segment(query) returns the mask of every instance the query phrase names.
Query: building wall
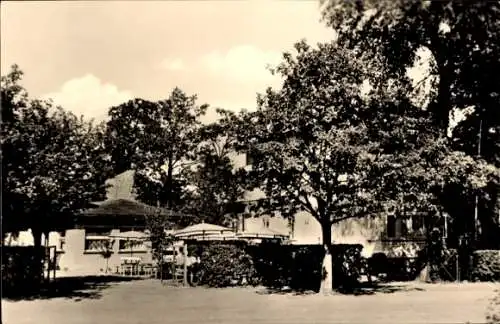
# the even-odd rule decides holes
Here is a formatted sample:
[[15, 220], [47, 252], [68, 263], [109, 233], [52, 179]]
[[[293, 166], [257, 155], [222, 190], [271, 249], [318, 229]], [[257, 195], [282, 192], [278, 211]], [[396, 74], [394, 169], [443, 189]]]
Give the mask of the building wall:
[[[102, 250], [96, 250], [90, 251], [85, 249], [86, 233], [85, 229], [72, 229], [66, 231], [66, 242], [64, 252], [61, 257], [59, 264], [62, 272], [81, 275], [93, 275], [106, 272], [106, 260], [102, 254]], [[143, 251], [139, 251], [135, 249], [128, 249], [120, 250], [119, 238], [113, 238], [112, 253], [108, 260], [108, 272], [115, 273], [117, 269], [123, 262], [123, 258], [132, 257], [140, 257], [143, 263], [153, 263], [152, 256], [148, 248]], [[116, 229], [111, 231], [111, 236], [118, 235], [120, 231]]]
[[[92, 275], [98, 275], [106, 272], [106, 260], [100, 251], [86, 251], [85, 247], [86, 233], [85, 229], [68, 229], [64, 233], [54, 232], [49, 233], [49, 246], [56, 246], [56, 250], [58, 255], [58, 262], [60, 269], [60, 274], [69, 276]], [[117, 268], [122, 262], [122, 258], [127, 257], [140, 257], [143, 263], [153, 263], [152, 256], [149, 250], [145, 251], [129, 250], [119, 250], [119, 239], [114, 239], [113, 252], [108, 261], [108, 273], [115, 273]], [[14, 246], [32, 246], [34, 241], [30, 230], [19, 233], [18, 239], [14, 239], [10, 234], [5, 238], [6, 244]], [[111, 235], [118, 234], [120, 231], [116, 229], [111, 231]]]
[[[363, 244], [363, 256], [370, 257], [373, 253], [382, 251], [381, 245], [378, 241], [380, 240], [381, 236], [385, 229], [385, 220], [380, 219], [354, 219], [342, 221], [332, 226], [332, 243], [337, 244]], [[303, 245], [314, 244], [322, 244], [322, 233], [320, 224], [312, 215], [306, 212], [300, 212], [295, 215], [293, 230], [291, 237], [293, 244]], [[279, 227], [287, 226], [289, 221], [278, 219], [270, 224], [270, 228], [275, 230]]]

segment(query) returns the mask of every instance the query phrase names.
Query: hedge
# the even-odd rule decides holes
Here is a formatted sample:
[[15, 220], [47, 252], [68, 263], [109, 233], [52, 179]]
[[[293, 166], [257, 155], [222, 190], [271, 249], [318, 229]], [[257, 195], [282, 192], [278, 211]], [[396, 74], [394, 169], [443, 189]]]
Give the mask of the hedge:
[[38, 250], [34, 246], [20, 247], [16, 247], [2, 246], [2, 263], [1, 267], [2, 273], [2, 283], [3, 295], [5, 296], [30, 294], [37, 291], [39, 288], [43, 278], [43, 260], [45, 252], [43, 247]]
[[256, 271], [254, 266], [252, 257], [246, 252], [244, 247], [238, 245], [218, 244], [206, 246], [201, 252], [199, 265], [197, 271], [201, 273], [200, 284], [212, 287], [226, 287], [236, 285], [243, 285], [253, 281], [256, 276]]
[[[305, 246], [283, 245], [272, 243], [266, 243], [254, 246], [239, 243], [233, 244], [224, 243], [216, 244], [199, 244], [190, 246], [190, 252], [201, 259], [197, 270], [201, 277], [200, 284], [215, 287], [224, 287], [234, 285], [254, 285], [261, 284], [267, 287], [278, 289], [286, 287], [296, 290], [318, 290], [323, 273], [322, 264], [325, 249], [320, 245], [309, 245]], [[362, 245], [334, 245], [332, 252], [334, 267], [333, 271], [334, 285], [338, 288], [349, 288], [356, 284], [360, 275], [362, 265], [360, 251], [361, 253]]]
[[472, 279], [475, 281], [500, 281], [500, 250], [478, 250], [473, 253], [473, 262]]

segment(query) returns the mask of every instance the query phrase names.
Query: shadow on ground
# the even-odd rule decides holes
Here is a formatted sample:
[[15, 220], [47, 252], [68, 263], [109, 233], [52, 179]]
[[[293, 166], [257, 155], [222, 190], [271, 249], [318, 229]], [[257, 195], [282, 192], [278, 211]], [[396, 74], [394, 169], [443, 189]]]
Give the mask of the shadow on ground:
[[[367, 284], [360, 284], [353, 288], [340, 288], [334, 291], [339, 294], [359, 296], [366, 295], [385, 294], [389, 294], [398, 292], [421, 291], [425, 291], [425, 289], [404, 284], [399, 285], [391, 284], [386, 284], [382, 283], [378, 284]], [[265, 288], [256, 292], [261, 295], [272, 294], [289, 295], [300, 296], [313, 295], [318, 293], [318, 291], [308, 290], [296, 290], [288, 288]]]
[[4, 294], [3, 299], [13, 301], [46, 299], [59, 298], [65, 298], [74, 300], [76, 302], [86, 299], [98, 299], [102, 297], [102, 291], [120, 282], [124, 282], [137, 280], [141, 279], [115, 276], [80, 276], [78, 277], [69, 277], [57, 278], [56, 280], [45, 285], [38, 291], [33, 293], [21, 293], [5, 295]]

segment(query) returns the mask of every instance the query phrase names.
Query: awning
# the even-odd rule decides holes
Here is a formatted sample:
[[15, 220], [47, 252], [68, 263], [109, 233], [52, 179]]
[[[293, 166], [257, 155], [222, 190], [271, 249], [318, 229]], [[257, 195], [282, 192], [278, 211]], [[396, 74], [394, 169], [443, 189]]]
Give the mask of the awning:
[[234, 235], [233, 230], [222, 226], [212, 224], [204, 223], [193, 225], [180, 230], [174, 232], [174, 237], [181, 239], [202, 239], [210, 237], [215, 237], [219, 236], [221, 237], [225, 235]]
[[260, 228], [262, 229], [254, 230], [250, 230], [237, 233], [236, 234], [237, 237], [247, 239], [288, 239], [290, 235], [286, 234], [285, 234], [272, 230], [268, 228]]

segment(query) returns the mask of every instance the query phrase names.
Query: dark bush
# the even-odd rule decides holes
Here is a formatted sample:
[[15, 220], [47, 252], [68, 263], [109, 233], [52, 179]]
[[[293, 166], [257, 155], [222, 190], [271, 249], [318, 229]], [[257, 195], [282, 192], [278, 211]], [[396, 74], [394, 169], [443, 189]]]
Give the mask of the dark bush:
[[500, 281], [500, 250], [479, 250], [474, 252], [473, 257], [473, 266], [472, 277], [474, 281]]
[[43, 259], [45, 252], [42, 247], [38, 250], [31, 246], [23, 247], [10, 247], [2, 246], [2, 264], [1, 268], [2, 272], [2, 291], [4, 296], [21, 295], [30, 294], [39, 290], [43, 277]]
[[[279, 288], [288, 287], [294, 290], [301, 291], [311, 290], [314, 291], [319, 291], [321, 281], [323, 274], [322, 263], [324, 256], [324, 248], [320, 245], [295, 245], [263, 244], [262, 245], [249, 247], [250, 253], [254, 258], [257, 271], [260, 277], [263, 285], [272, 288]], [[362, 247], [361, 245], [334, 245], [332, 248], [333, 274], [334, 287], [339, 288], [347, 288], [357, 284], [360, 275], [362, 264], [362, 259], [360, 254]]]
[[[267, 287], [277, 289], [288, 287], [296, 291], [319, 290], [322, 277], [322, 263], [325, 251], [321, 245], [281, 245], [277, 243], [265, 243], [258, 245], [249, 245], [238, 243], [197, 243], [189, 245], [189, 254], [200, 257], [200, 264], [196, 270], [199, 277], [199, 283], [205, 285], [213, 287], [223, 287], [248, 284], [261, 284]], [[334, 245], [332, 248], [334, 286], [346, 289], [357, 284], [362, 269], [361, 245]]]
[[213, 244], [202, 246], [200, 258], [200, 263], [197, 270], [199, 277], [199, 284], [206, 285], [212, 287], [225, 287], [237, 285], [245, 285], [249, 283], [254, 283], [254, 279], [256, 275], [253, 259], [246, 251], [244, 246], [227, 244]]
[[291, 286], [293, 269], [291, 265], [293, 261], [291, 252], [287, 247], [289, 246], [283, 246], [279, 244], [265, 243], [255, 246], [248, 246], [248, 250], [255, 263], [255, 267], [262, 285], [272, 288], [281, 288], [287, 286]]
[[339, 244], [333, 245], [332, 249], [333, 273], [334, 288], [350, 289], [355, 287], [358, 283], [364, 265], [361, 253], [363, 246], [359, 244]]

